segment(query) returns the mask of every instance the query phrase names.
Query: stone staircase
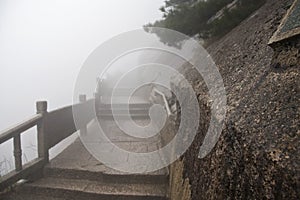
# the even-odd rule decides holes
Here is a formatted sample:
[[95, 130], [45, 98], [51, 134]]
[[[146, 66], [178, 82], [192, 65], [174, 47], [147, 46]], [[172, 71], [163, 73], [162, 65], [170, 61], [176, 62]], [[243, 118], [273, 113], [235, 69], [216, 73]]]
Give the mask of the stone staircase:
[[[100, 200], [108, 200], [112, 199], [117, 200], [140, 200], [144, 199], [155, 200], [166, 200], [168, 176], [166, 170], [160, 170], [156, 172], [145, 174], [130, 174], [117, 171], [106, 167], [93, 158], [84, 148], [79, 139], [69, 147], [47, 165], [44, 170], [44, 177], [33, 182], [28, 182], [15, 188], [12, 193], [1, 198], [0, 199], [7, 200], [72, 200], [74, 199], [79, 200], [83, 199]], [[76, 156], [74, 153], [70, 154], [72, 152], [76, 152]]]
[[100, 107], [99, 105], [98, 114], [101, 119], [110, 119], [114, 116], [112, 116], [113, 113], [116, 118], [116, 116], [119, 118], [124, 118], [128, 116], [128, 112], [129, 110], [130, 117], [133, 119], [149, 118], [149, 108], [150, 108], [152, 104], [144, 102], [139, 102], [141, 103], [136, 103], [128, 105], [129, 104], [124, 103], [114, 104], [113, 109], [111, 105], [112, 104], [102, 104]]
[[[35, 181], [26, 183], [16, 187], [12, 192], [4, 196], [0, 197], [1, 200], [111, 200], [167, 200], [168, 180], [168, 173], [167, 169], [162, 169], [156, 172], [139, 174], [131, 174], [114, 170], [107, 167], [94, 158], [85, 148], [79, 138], [75, 142], [68, 147], [48, 164], [44, 169], [43, 173], [43, 177]], [[106, 127], [110, 128], [111, 133], [110, 138], [116, 144], [127, 150], [135, 150], [135, 152], [142, 152], [153, 151], [160, 146], [159, 138], [155, 138], [150, 141], [142, 141], [134, 140], [129, 136], [125, 136], [123, 132], [115, 127], [112, 117], [112, 113], [109, 104], [103, 104], [99, 110], [99, 119]], [[134, 104], [130, 105], [130, 115], [143, 122], [148, 115], [150, 104], [140, 103], [142, 104]], [[126, 104], [114, 105], [119, 108], [117, 111], [118, 115], [126, 115], [123, 108]]]

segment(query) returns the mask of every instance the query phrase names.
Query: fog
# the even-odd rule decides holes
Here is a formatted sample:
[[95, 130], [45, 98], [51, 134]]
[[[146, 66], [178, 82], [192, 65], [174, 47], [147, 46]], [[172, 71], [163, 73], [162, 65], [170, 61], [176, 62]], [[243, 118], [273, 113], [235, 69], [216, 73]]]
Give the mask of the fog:
[[[90, 53], [103, 42], [117, 34], [139, 28], [145, 24], [157, 20], [162, 16], [158, 8], [163, 5], [164, 0], [130, 0], [126, 1], [94, 0], [29, 0], [25, 1], [19, 0], [0, 0], [0, 89], [1, 93], [0, 114], [0, 129], [2, 130], [34, 114], [35, 110], [35, 101], [40, 100], [48, 100], [49, 110], [71, 104], [74, 84], [81, 66]], [[35, 133], [31, 131], [22, 137], [22, 143], [25, 160], [35, 156]], [[7, 158], [11, 163], [5, 165], [13, 165], [11, 143], [0, 144], [0, 162]], [[0, 170], [6, 166], [2, 165]]]

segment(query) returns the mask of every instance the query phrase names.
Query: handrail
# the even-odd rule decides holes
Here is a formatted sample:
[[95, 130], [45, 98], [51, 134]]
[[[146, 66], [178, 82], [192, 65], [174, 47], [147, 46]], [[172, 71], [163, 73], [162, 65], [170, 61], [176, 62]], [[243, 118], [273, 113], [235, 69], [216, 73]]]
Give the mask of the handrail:
[[165, 94], [158, 90], [159, 89], [153, 88], [153, 92], [161, 96], [165, 105], [165, 106], [168, 116], [171, 116], [172, 114], [172, 113], [167, 100]]
[[35, 126], [42, 118], [42, 114], [36, 114], [28, 119], [21, 122], [17, 124], [10, 128], [0, 132], [0, 144], [1, 144], [23, 132]]
[[[167, 99], [165, 94], [158, 89], [153, 86], [151, 94], [154, 93], [155, 96], [157, 96], [155, 94], [160, 95], [163, 100], [164, 105], [166, 109], [167, 114], [167, 118], [163, 128], [161, 131], [159, 135], [160, 137], [160, 142], [162, 147], [168, 145], [169, 143], [174, 137], [176, 133], [177, 132], [172, 129], [169, 128], [173, 127], [173, 124], [172, 123], [176, 115], [171, 111], [170, 106]], [[174, 144], [172, 145], [171, 146], [171, 157], [169, 156], [167, 152], [163, 152], [161, 158], [162, 161], [164, 162], [168, 162], [169, 158], [174, 158], [175, 153], [175, 148]], [[170, 171], [170, 166], [166, 169]]]

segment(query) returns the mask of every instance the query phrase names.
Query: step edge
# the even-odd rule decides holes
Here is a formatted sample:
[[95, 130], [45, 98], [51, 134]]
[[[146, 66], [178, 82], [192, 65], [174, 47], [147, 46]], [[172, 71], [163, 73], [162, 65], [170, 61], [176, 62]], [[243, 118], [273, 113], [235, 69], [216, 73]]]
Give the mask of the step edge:
[[[115, 192], [117, 193], [110, 192], [106, 192], [102, 191], [98, 193], [92, 192], [92, 191], [76, 189], [66, 188], [60, 186], [54, 187], [47, 185], [40, 184], [36, 183], [28, 183], [22, 186], [23, 190], [26, 189], [30, 189], [28, 190], [34, 189], [38, 189], [40, 193], [41, 192], [43, 192], [40, 190], [53, 190], [64, 192], [76, 193], [80, 193], [90, 195], [94, 195], [113, 196], [117, 196], [122, 197], [120, 196], [129, 197], [166, 197], [167, 194], [167, 186], [163, 186], [165, 187], [165, 192], [163, 192], [163, 195], [161, 192], [157, 192], [153, 191], [142, 193], [144, 192], [132, 193], [134, 192], [123, 193], [120, 191]], [[132, 184], [135, 185], [141, 185], [139, 184]]]

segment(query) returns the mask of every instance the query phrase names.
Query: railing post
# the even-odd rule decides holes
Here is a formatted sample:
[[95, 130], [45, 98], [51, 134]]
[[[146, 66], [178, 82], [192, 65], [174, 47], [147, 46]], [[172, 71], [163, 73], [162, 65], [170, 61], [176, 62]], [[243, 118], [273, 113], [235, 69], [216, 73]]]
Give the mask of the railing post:
[[47, 101], [38, 101], [36, 104], [37, 113], [43, 115], [42, 119], [37, 125], [38, 144], [38, 157], [40, 158], [44, 158], [47, 163], [49, 160], [49, 152], [46, 139], [46, 134], [45, 130], [46, 122], [47, 104]]
[[97, 81], [97, 85], [96, 94], [97, 92], [99, 99], [98, 97], [99, 101], [99, 105], [101, 103], [103, 94], [103, 84], [102, 86], [103, 82], [102, 79], [98, 77], [97, 76], [96, 83]]
[[13, 139], [14, 149], [15, 167], [16, 172], [17, 171], [21, 171], [22, 169], [22, 156], [21, 141], [20, 134], [16, 135]]
[[[85, 124], [83, 124], [79, 131], [80, 135], [86, 135], [87, 133], [87, 125]], [[86, 95], [79, 95], [79, 102], [81, 103], [85, 103], [86, 101]]]
[[98, 110], [100, 105], [100, 94], [97, 92], [95, 92], [94, 95], [95, 100], [95, 104], [96, 116], [98, 114]]

